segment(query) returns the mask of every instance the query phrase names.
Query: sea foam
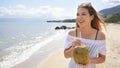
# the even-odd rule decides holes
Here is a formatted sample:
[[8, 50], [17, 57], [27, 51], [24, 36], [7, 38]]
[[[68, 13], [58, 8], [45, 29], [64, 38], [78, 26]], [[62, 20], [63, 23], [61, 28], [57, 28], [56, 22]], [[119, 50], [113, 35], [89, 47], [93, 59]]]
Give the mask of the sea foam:
[[65, 35], [64, 32], [65, 31], [60, 30], [62, 31], [57, 31], [54, 35], [47, 37], [45, 38], [47, 39], [41, 40], [41, 37], [36, 38], [35, 41], [38, 41], [39, 39], [39, 42], [30, 44], [28, 45], [24, 44], [20, 46], [15, 46], [7, 49], [5, 50], [10, 51], [10, 54], [1, 58], [0, 64], [0, 68], [8, 68], [13, 67], [13, 66], [18, 64], [26, 60], [27, 58], [28, 60], [30, 56], [39, 49], [48, 43], [54, 40], [55, 39], [61, 38]]

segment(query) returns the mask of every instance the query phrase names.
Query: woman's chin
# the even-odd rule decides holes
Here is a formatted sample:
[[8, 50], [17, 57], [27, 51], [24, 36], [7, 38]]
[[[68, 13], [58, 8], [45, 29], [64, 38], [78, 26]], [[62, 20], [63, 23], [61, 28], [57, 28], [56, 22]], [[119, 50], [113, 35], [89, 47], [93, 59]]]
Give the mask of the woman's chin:
[[84, 24], [78, 25], [81, 27], [79, 28], [84, 28], [85, 27]]

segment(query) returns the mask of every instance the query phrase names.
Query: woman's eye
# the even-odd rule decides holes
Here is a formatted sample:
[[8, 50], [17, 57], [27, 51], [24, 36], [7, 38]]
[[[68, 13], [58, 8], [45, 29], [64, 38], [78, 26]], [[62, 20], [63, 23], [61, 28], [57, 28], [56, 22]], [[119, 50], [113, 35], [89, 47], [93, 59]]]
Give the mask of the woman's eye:
[[78, 16], [79, 16], [78, 12], [77, 15]]
[[85, 15], [87, 14], [83, 14], [81, 15]]

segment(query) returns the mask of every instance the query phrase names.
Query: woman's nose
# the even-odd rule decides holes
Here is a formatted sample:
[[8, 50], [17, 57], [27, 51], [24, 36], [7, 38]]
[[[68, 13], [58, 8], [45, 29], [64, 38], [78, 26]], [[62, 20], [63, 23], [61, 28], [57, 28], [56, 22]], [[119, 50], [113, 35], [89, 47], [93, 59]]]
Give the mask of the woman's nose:
[[83, 18], [81, 16], [77, 16], [77, 20], [81, 21], [80, 20]]

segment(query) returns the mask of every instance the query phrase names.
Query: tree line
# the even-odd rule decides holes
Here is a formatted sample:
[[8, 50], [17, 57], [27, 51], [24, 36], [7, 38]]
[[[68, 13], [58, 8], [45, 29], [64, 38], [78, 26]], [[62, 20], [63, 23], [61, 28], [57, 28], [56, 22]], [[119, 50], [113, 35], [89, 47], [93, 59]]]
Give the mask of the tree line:
[[115, 23], [120, 22], [120, 14], [116, 13], [118, 14], [113, 14], [113, 15], [109, 17], [110, 16], [106, 17], [108, 16], [104, 16], [104, 21], [108, 23]]

